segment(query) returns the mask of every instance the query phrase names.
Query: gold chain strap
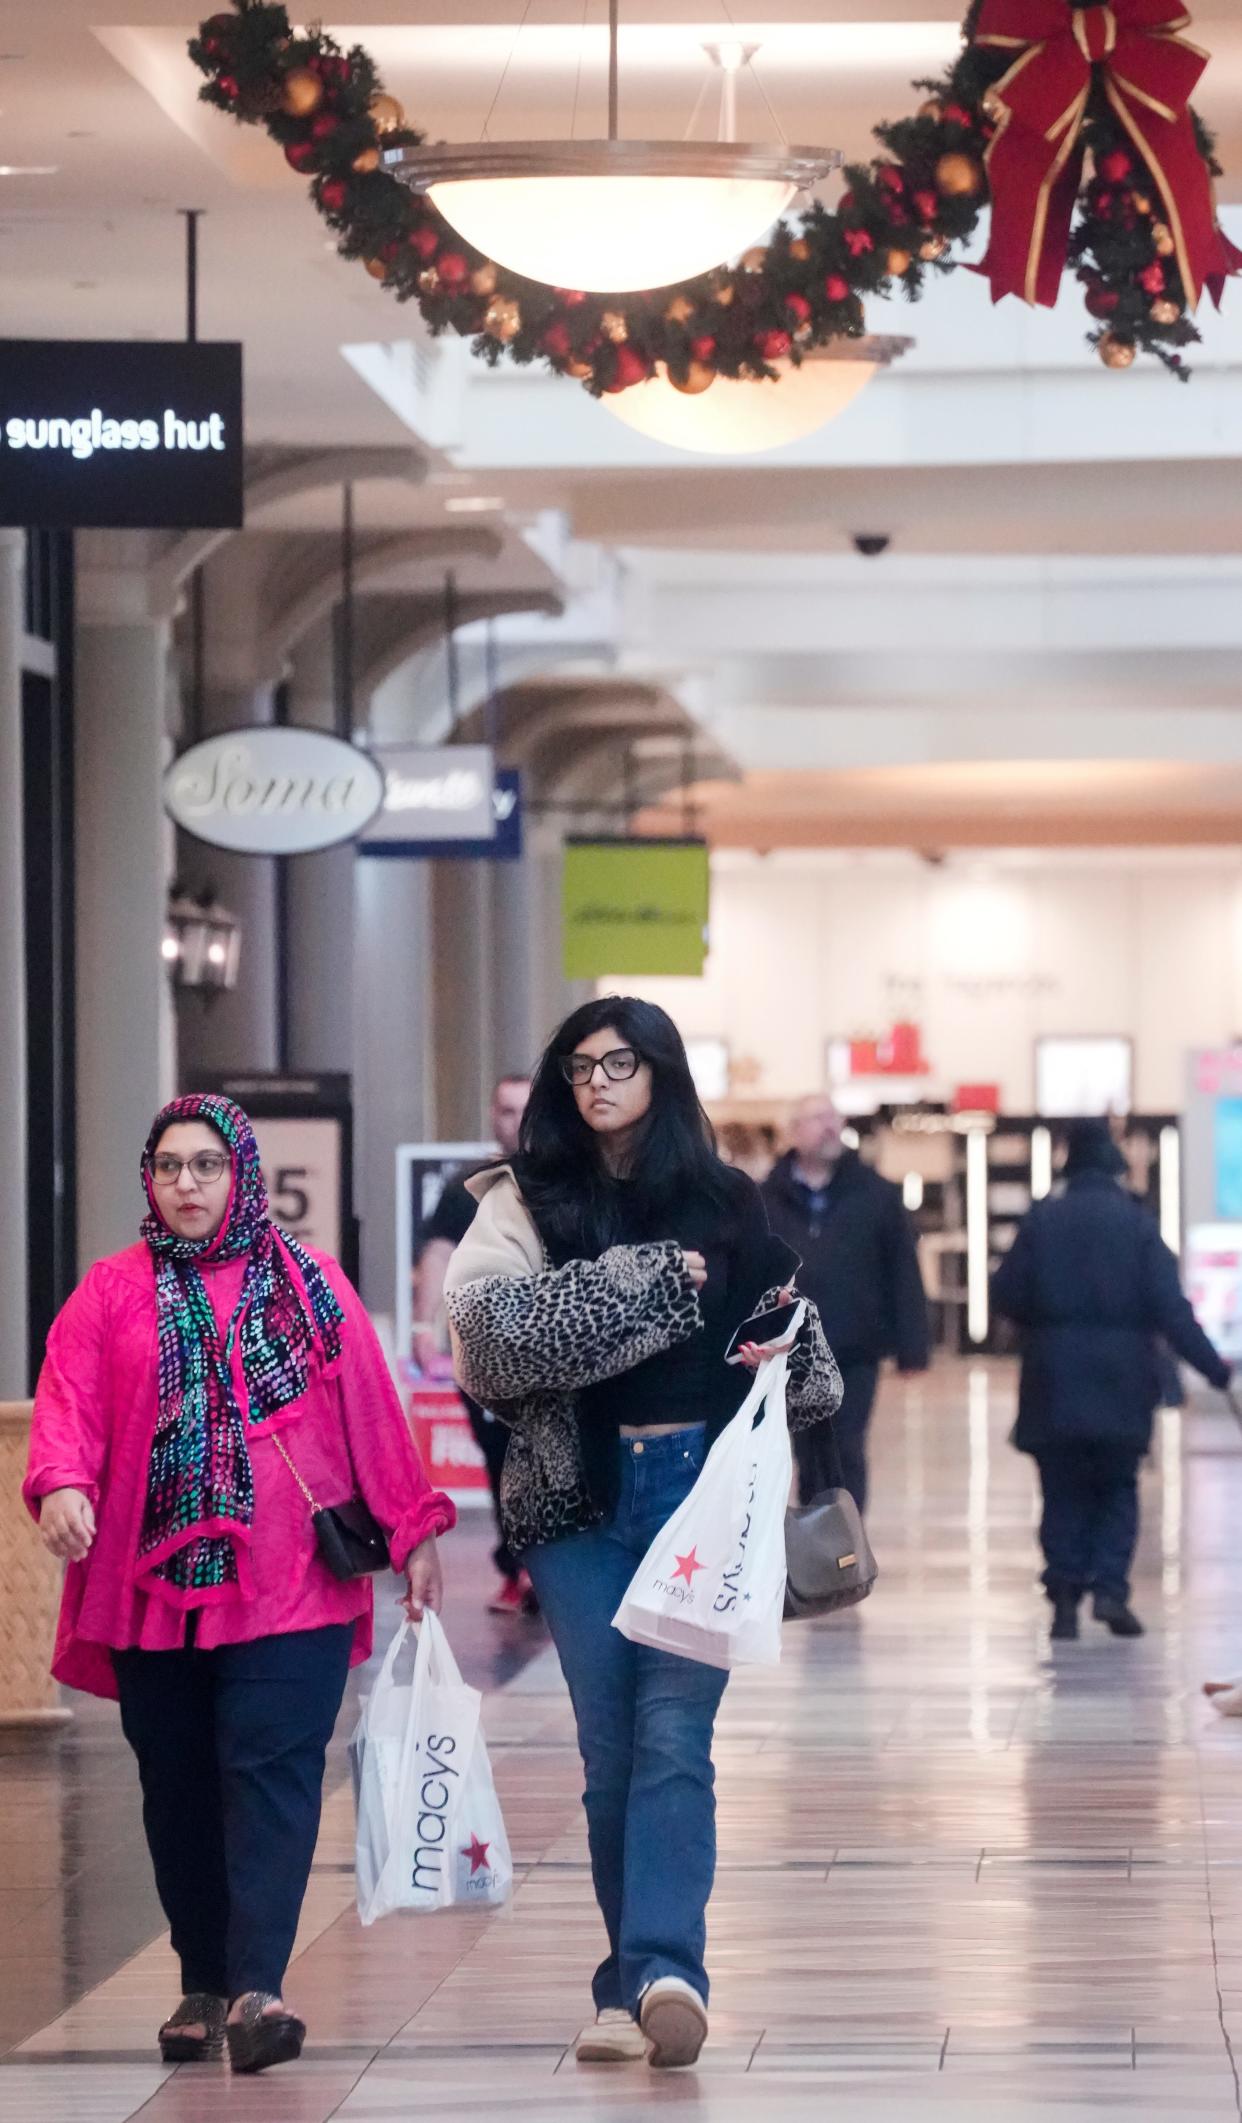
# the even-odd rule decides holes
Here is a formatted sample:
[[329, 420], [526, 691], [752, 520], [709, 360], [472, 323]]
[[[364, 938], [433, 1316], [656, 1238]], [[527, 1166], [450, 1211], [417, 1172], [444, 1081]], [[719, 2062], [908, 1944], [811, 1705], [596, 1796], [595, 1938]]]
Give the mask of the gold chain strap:
[[320, 1508], [316, 1500], [300, 1474], [280, 1439], [278, 1434], [272, 1433], [272, 1442], [292, 1474], [297, 1485], [313, 1514], [318, 1512]]

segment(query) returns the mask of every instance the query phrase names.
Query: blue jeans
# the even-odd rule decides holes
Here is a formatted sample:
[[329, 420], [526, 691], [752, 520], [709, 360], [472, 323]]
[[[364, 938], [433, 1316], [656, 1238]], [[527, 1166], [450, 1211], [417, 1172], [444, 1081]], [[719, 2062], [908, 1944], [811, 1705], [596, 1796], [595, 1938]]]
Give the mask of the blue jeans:
[[612, 1627], [612, 1618], [645, 1551], [696, 1481], [707, 1451], [702, 1427], [639, 1440], [619, 1439], [620, 1493], [611, 1517], [602, 1527], [528, 1550], [524, 1559], [558, 1652], [573, 1704], [585, 1774], [584, 1802], [595, 1893], [607, 1930], [609, 1951], [592, 1981], [596, 2010], [623, 2007], [635, 2014], [643, 1990], [657, 1977], [674, 1974], [688, 1981], [706, 2002], [709, 1987], [704, 1967], [707, 1904], [714, 1880], [716, 1848], [711, 1734], [728, 1674], [692, 1660], [631, 1643]]

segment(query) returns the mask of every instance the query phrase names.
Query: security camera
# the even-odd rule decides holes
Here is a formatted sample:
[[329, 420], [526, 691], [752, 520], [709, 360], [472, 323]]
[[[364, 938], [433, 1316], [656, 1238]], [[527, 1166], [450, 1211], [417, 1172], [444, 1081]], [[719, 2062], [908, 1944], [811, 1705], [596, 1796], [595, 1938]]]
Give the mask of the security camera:
[[856, 551], [863, 557], [872, 558], [879, 557], [885, 553], [891, 542], [890, 534], [854, 534], [852, 541]]

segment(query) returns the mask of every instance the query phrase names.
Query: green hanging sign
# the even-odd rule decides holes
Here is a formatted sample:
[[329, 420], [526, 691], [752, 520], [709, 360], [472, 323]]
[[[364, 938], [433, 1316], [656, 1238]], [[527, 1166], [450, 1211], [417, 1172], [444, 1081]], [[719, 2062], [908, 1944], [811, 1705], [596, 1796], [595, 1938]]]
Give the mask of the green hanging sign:
[[700, 839], [570, 839], [565, 846], [563, 883], [564, 972], [571, 979], [624, 975], [702, 975], [706, 956], [709, 897], [708, 845]]

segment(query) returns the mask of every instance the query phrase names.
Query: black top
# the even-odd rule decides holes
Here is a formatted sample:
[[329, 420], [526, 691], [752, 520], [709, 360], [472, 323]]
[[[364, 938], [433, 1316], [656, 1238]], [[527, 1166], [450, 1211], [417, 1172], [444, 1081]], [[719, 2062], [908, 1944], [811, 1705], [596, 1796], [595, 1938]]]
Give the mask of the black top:
[[767, 1291], [786, 1282], [797, 1270], [797, 1256], [771, 1236], [762, 1199], [753, 1182], [740, 1172], [730, 1171], [728, 1183], [734, 1202], [723, 1211], [705, 1195], [689, 1195], [670, 1217], [653, 1220], [636, 1183], [619, 1182], [620, 1226], [616, 1243], [631, 1244], [673, 1239], [685, 1250], [704, 1254], [708, 1278], [698, 1297], [703, 1326], [691, 1337], [614, 1378], [584, 1389], [577, 1402], [582, 1432], [609, 1436], [622, 1426], [636, 1428], [672, 1424], [721, 1426], [739, 1409], [752, 1380], [746, 1368], [725, 1364], [724, 1355], [734, 1332]]
[[1141, 1452], [1148, 1447], [1159, 1390], [1156, 1337], [1162, 1337], [1215, 1387], [1227, 1385], [1231, 1370], [1199, 1326], [1180, 1286], [1177, 1263], [1144, 1205], [1103, 1172], [1086, 1170], [1071, 1180], [1063, 1197], [1042, 1200], [1027, 1213], [992, 1282], [993, 1303], [1023, 1329], [1023, 1359], [1015, 1444], [1035, 1455], [1068, 1439], [1110, 1442]]
[[827, 1339], [839, 1363], [873, 1363], [891, 1353], [903, 1370], [921, 1370], [930, 1361], [928, 1318], [913, 1229], [897, 1188], [864, 1163], [856, 1151], [844, 1151], [825, 1189], [811, 1190], [797, 1177], [793, 1154], [781, 1158], [763, 1188], [771, 1228], [804, 1256], [799, 1286], [818, 1306]]
[[452, 1177], [447, 1181], [433, 1210], [419, 1231], [418, 1248], [420, 1254], [428, 1242], [434, 1239], [446, 1240], [455, 1248], [466, 1236], [479, 1206], [464, 1184], [471, 1173], [467, 1172]]

